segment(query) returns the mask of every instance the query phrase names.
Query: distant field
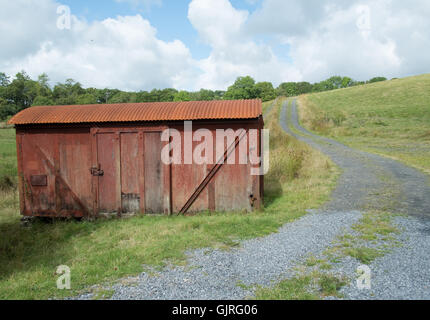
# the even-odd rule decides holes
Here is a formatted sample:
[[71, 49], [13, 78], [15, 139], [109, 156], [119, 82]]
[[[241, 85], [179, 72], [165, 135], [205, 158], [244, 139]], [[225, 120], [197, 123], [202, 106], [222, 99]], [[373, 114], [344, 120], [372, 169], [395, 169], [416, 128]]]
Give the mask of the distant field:
[[299, 98], [299, 105], [301, 122], [307, 128], [321, 134], [332, 137], [346, 144], [363, 150], [380, 154], [399, 160], [409, 165], [430, 173], [430, 73], [419, 76], [406, 78], [326, 92], [306, 95]]
[[[237, 245], [239, 240], [263, 236], [277, 231], [279, 227], [306, 214], [306, 209], [318, 207], [329, 199], [331, 191], [335, 185], [338, 169], [324, 156], [302, 143], [287, 136], [281, 129], [278, 124], [280, 105], [284, 101], [280, 100], [266, 118], [266, 126], [271, 129], [271, 169], [265, 179], [265, 210], [248, 214], [240, 212], [224, 213], [205, 213], [192, 217], [164, 217], [138, 216], [127, 219], [99, 220], [95, 222], [57, 221], [53, 223], [36, 222], [29, 227], [21, 227], [17, 193], [14, 187], [0, 191], [0, 299], [44, 299], [54, 297], [59, 298], [74, 295], [91, 286], [113, 282], [122, 277], [138, 274], [144, 270], [142, 265], [163, 266], [165, 262], [184, 263], [186, 250], [208, 247], [229, 248]], [[16, 179], [16, 159], [14, 130], [0, 130], [1, 147], [0, 176]], [[64, 264], [71, 268], [72, 291], [61, 291], [56, 289], [56, 267]], [[110, 294], [100, 287], [93, 287], [93, 292], [102, 297]]]
[[0, 129], [0, 189], [7, 189], [16, 186], [17, 178], [17, 169], [16, 154], [15, 129]]

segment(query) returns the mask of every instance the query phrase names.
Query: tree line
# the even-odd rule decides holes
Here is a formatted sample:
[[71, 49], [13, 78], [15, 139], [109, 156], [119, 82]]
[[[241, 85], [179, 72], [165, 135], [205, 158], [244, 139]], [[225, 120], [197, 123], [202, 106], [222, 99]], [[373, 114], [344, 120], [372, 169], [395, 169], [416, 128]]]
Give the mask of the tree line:
[[239, 77], [226, 91], [202, 89], [194, 92], [176, 90], [172, 88], [156, 89], [149, 91], [128, 92], [115, 89], [84, 88], [81, 84], [72, 79], [68, 79], [63, 83], [57, 83], [53, 88], [49, 84], [48, 74], [43, 73], [35, 80], [31, 79], [23, 70], [12, 79], [7, 74], [0, 72], [0, 120], [5, 120], [22, 110], [31, 106], [54, 105], [77, 105], [92, 104], [150, 102], [189, 101], [229, 100], [240, 99], [254, 99], [259, 98], [265, 101], [270, 101], [279, 96], [296, 96], [302, 94], [332, 90], [381, 81], [388, 80], [383, 77], [372, 78], [368, 81], [356, 81], [348, 77], [335, 76], [323, 81], [312, 84], [308, 82], [284, 82], [275, 89], [271, 82], [257, 82], [251, 76]]

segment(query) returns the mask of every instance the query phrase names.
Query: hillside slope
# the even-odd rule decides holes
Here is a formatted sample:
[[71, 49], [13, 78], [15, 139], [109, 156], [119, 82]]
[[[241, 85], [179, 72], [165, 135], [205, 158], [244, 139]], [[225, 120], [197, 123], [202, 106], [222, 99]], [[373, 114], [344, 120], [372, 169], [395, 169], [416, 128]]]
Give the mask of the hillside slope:
[[300, 114], [300, 120], [305, 127], [320, 134], [332, 137], [346, 144], [363, 150], [380, 154], [397, 159], [409, 165], [430, 173], [430, 73], [417, 76], [326, 92], [304, 95], [299, 98]]

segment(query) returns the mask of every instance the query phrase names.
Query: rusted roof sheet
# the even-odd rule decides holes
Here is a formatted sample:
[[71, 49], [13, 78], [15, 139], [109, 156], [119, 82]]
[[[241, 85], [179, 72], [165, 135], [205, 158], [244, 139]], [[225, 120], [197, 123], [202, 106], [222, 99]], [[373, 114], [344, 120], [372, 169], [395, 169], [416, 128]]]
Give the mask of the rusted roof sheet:
[[17, 125], [34, 124], [57, 124], [80, 123], [123, 122], [154, 121], [170, 121], [230, 119], [250, 119], [257, 118], [262, 115], [262, 105], [261, 100], [236, 100], [232, 101], [223, 100], [219, 101], [166, 102], [146, 103], [111, 104], [89, 105], [57, 106], [42, 106], [32, 107], [24, 110], [15, 115], [8, 123]]

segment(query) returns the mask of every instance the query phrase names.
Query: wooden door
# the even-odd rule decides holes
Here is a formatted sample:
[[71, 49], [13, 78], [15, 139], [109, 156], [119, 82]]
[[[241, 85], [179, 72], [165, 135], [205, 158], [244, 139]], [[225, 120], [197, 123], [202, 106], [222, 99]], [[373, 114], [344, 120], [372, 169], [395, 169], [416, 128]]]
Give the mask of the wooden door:
[[144, 191], [142, 182], [143, 170], [143, 161], [142, 156], [143, 143], [141, 134], [135, 132], [123, 132], [120, 137], [121, 147], [121, 205], [122, 213], [138, 213], [144, 210], [142, 206], [141, 199]]
[[161, 160], [161, 153], [163, 144], [161, 140], [161, 132], [148, 131], [114, 130], [109, 131], [105, 130], [96, 132], [96, 144], [92, 172], [97, 190], [96, 208], [98, 213], [146, 213], [150, 214], [169, 213], [168, 206], [169, 199], [164, 197], [166, 181], [165, 168]]
[[161, 137], [161, 132], [145, 132], [144, 147], [145, 183], [145, 213], [163, 213], [164, 209], [163, 200], [164, 172], [161, 157], [162, 146]]
[[98, 209], [99, 213], [112, 213], [121, 211], [120, 186], [120, 172], [119, 163], [120, 159], [119, 150], [119, 135], [115, 133], [99, 133], [97, 136], [97, 156], [98, 166], [97, 170], [102, 170], [92, 173], [98, 176]]

